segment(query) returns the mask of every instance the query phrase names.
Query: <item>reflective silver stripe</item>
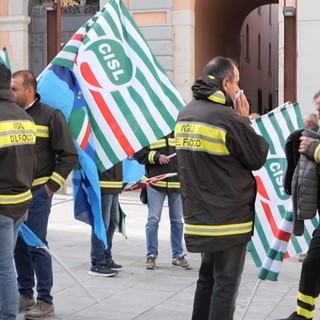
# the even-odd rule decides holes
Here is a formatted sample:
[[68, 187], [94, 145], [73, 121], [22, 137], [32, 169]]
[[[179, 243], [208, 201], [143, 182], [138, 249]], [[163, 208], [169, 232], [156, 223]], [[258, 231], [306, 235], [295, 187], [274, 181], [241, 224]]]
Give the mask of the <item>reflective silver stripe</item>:
[[250, 222], [235, 224], [214, 226], [202, 225], [197, 225], [185, 224], [185, 234], [204, 236], [221, 236], [232, 235], [250, 233], [252, 230], [252, 226], [253, 224], [251, 220]]

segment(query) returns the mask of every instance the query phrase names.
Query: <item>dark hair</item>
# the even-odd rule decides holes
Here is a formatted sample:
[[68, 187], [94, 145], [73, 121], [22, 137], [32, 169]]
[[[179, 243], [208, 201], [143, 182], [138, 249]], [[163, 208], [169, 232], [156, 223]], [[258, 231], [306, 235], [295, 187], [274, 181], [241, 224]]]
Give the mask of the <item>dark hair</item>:
[[29, 87], [29, 86], [33, 87], [35, 92], [37, 91], [37, 81], [35, 76], [31, 71], [27, 70], [21, 70], [13, 73], [12, 76], [14, 78], [17, 76], [21, 76], [23, 79], [23, 86], [25, 87]]
[[210, 61], [207, 64], [204, 68], [202, 76], [209, 75], [213, 76], [221, 83], [224, 78], [229, 78], [227, 79], [233, 80], [235, 75], [234, 74], [234, 67], [238, 67], [237, 63], [233, 60], [231, 58], [221, 57], [223, 56], [219, 56], [214, 58]]
[[7, 68], [5, 64], [1, 63], [0, 64], [0, 89], [10, 89], [11, 85], [11, 72], [9, 68]]

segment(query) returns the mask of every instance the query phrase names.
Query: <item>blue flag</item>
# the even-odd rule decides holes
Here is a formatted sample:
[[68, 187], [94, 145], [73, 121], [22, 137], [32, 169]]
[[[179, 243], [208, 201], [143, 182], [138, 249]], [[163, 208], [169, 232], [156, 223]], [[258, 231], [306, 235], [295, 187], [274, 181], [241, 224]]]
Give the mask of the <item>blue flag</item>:
[[101, 194], [99, 182], [98, 172], [96, 164], [96, 156], [92, 141], [91, 128], [88, 118], [87, 110], [87, 106], [78, 83], [73, 73], [70, 69], [59, 66], [51, 65], [40, 77], [38, 81], [38, 90], [41, 96], [43, 102], [56, 108], [63, 112], [69, 124], [73, 136], [76, 142], [76, 145], [79, 156], [79, 166], [73, 170], [74, 215], [76, 219], [91, 225], [97, 237], [103, 241], [107, 247], [106, 234], [101, 212]]

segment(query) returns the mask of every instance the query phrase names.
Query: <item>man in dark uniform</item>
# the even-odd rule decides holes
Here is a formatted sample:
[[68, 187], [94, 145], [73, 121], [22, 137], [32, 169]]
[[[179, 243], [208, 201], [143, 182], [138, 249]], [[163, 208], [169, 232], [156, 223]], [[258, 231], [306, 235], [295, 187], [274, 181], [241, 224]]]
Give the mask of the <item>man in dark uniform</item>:
[[26, 218], [27, 210], [32, 199], [31, 188], [35, 173], [36, 167], [36, 127], [31, 117], [16, 104], [14, 102], [14, 96], [10, 89], [11, 79], [11, 72], [5, 65], [0, 63], [0, 165], [1, 169], [0, 174], [0, 319], [15, 320], [18, 313], [19, 305], [18, 292], [15, 269], [13, 262], [13, 253], [19, 228]]
[[[76, 148], [67, 123], [63, 115], [60, 111], [42, 103], [40, 96], [37, 92], [37, 82], [35, 77], [30, 71], [24, 70], [13, 73], [11, 87], [15, 96], [16, 103], [26, 111], [33, 119], [37, 128], [37, 138], [36, 142], [37, 154], [37, 170], [32, 189], [33, 200], [29, 208], [27, 224], [43, 243], [47, 244], [47, 229], [53, 194], [62, 186], [76, 163], [78, 158]], [[54, 314], [53, 298], [51, 292], [53, 281], [51, 257], [44, 249], [32, 248], [26, 245], [19, 236], [15, 251], [15, 258], [20, 296], [20, 312], [33, 308], [25, 315], [25, 319], [44, 318]], [[37, 300], [36, 304], [33, 296], [35, 283], [34, 273], [37, 279]]]
[[[208, 63], [204, 69], [202, 77], [195, 82], [192, 88], [195, 99], [183, 108], [179, 113], [175, 130], [176, 144], [183, 210], [185, 221], [185, 238], [188, 251], [202, 253], [202, 258], [194, 301], [192, 320], [232, 320], [235, 309], [235, 304], [245, 260], [247, 245], [253, 232], [254, 208], [256, 193], [256, 181], [251, 171], [262, 167], [267, 157], [268, 145], [262, 136], [257, 135], [250, 124], [249, 115], [249, 105], [246, 98], [239, 88], [240, 75], [236, 63], [229, 58], [217, 57]], [[236, 99], [236, 106], [232, 103]]]

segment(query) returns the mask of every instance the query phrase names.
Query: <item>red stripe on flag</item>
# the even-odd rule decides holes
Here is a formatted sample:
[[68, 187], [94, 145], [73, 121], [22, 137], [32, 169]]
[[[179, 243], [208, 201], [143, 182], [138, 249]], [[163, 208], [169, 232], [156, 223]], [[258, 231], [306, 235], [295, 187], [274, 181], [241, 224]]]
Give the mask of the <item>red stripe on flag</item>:
[[276, 237], [282, 241], [288, 242], [290, 238], [291, 234], [292, 233], [289, 233], [281, 229], [278, 229], [278, 232], [276, 233]]
[[267, 200], [271, 200], [270, 199], [268, 195], [264, 185], [260, 177], [259, 176], [255, 176], [256, 181], [257, 185], [257, 192], [263, 197]]
[[74, 40], [82, 41], [83, 37], [83, 35], [81, 34], [74, 34], [71, 39]]
[[85, 80], [87, 82], [93, 86], [99, 88], [101, 88], [101, 86], [94, 74], [91, 68], [87, 62], [82, 62], [80, 66], [80, 70], [81, 74]]
[[273, 235], [276, 236], [278, 230], [277, 223], [276, 223], [272, 214], [270, 206], [266, 203], [265, 202], [261, 201], [262, 206], [268, 221], [272, 231]]
[[98, 107], [104, 118], [113, 132], [116, 138], [121, 146], [125, 152], [127, 156], [130, 156], [134, 154], [134, 150], [122, 130], [109, 108], [106, 102], [100, 93], [92, 90], [89, 90], [95, 101]]
[[89, 142], [90, 133], [91, 131], [91, 127], [89, 122], [87, 122], [87, 125], [85, 134], [82, 141], [81, 142], [80, 147], [84, 150], [85, 150]]

